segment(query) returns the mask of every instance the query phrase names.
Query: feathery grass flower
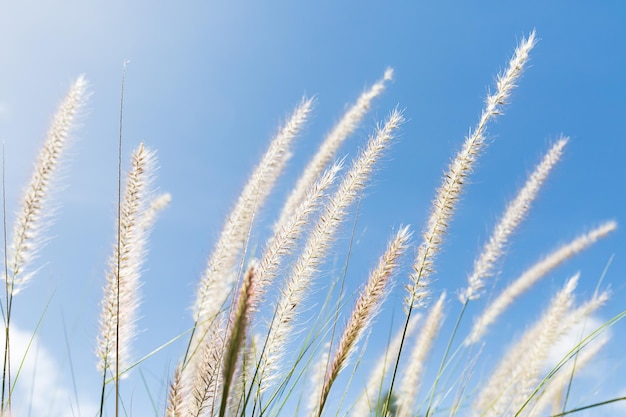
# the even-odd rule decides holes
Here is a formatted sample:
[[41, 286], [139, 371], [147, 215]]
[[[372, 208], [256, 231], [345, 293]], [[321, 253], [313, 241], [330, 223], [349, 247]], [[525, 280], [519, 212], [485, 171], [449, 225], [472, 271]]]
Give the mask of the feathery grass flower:
[[579, 276], [578, 274], [569, 279], [561, 291], [554, 297], [549, 308], [535, 325], [525, 333], [522, 338], [501, 361], [487, 383], [482, 388], [474, 404], [474, 409], [481, 415], [497, 417], [515, 412], [522, 406], [534, 387], [540, 370], [539, 368], [553, 344], [567, 329], [562, 323], [573, 304], [573, 292], [577, 285]]
[[396, 109], [389, 116], [384, 125], [377, 128], [375, 136], [371, 137], [366, 148], [354, 160], [351, 168], [345, 175], [338, 189], [325, 206], [324, 211], [317, 223], [294, 266], [276, 307], [275, 316], [270, 325], [260, 371], [261, 376], [265, 375], [266, 369], [275, 372], [279, 368], [278, 363], [292, 328], [292, 323], [305, 294], [311, 287], [313, 276], [328, 250], [333, 240], [334, 235], [345, 216], [347, 208], [355, 201], [358, 194], [364, 187], [374, 168], [375, 163], [381, 158], [384, 151], [388, 148], [394, 137], [395, 132], [400, 126], [404, 120], [400, 111]]
[[509, 63], [508, 69], [497, 77], [497, 88], [495, 93], [487, 97], [486, 106], [477, 125], [465, 140], [462, 148], [452, 162], [444, 176], [443, 183], [439, 189], [433, 202], [433, 208], [425, 230], [423, 243], [420, 245], [411, 276], [411, 283], [407, 286], [408, 294], [406, 301], [407, 308], [411, 309], [420, 304], [427, 295], [426, 287], [428, 278], [433, 270], [433, 263], [456, 207], [467, 177], [472, 170], [477, 158], [486, 144], [484, 135], [488, 122], [502, 113], [502, 107], [507, 101], [529, 57], [529, 54], [535, 43], [535, 31], [521, 41]]
[[383, 78], [364, 91], [353, 106], [344, 114], [342, 118], [326, 137], [316, 154], [307, 166], [287, 200], [276, 225], [281, 225], [293, 214], [308, 190], [316, 179], [324, 170], [334, 158], [340, 146], [355, 130], [361, 122], [367, 112], [370, 108], [373, 100], [385, 90], [385, 83], [391, 80], [393, 75], [393, 70], [389, 67], [385, 72]]
[[508, 205], [504, 214], [494, 230], [492, 235], [486, 244], [479, 258], [475, 261], [474, 270], [468, 279], [469, 285], [465, 292], [460, 295], [460, 299], [463, 304], [468, 300], [478, 298], [484, 285], [484, 279], [490, 276], [497, 260], [502, 256], [506, 244], [509, 238], [525, 217], [541, 186], [549, 174], [551, 170], [561, 157], [564, 147], [569, 139], [561, 138], [552, 147], [529, 177], [526, 183], [512, 202]]
[[190, 355], [185, 361], [194, 361], [203, 339], [207, 336], [212, 323], [218, 315], [232, 290], [237, 278], [241, 252], [244, 248], [255, 214], [271, 191], [291, 154], [290, 147], [305, 123], [312, 108], [314, 100], [304, 98], [270, 144], [260, 163], [256, 168], [243, 190], [220, 235], [199, 285], [193, 311], [195, 327], [191, 337], [188, 351]]
[[373, 270], [365, 287], [361, 292], [343, 333], [322, 387], [317, 415], [320, 416], [331, 388], [340, 371], [345, 367], [350, 356], [354, 351], [356, 345], [378, 312], [386, 294], [388, 284], [392, 277], [397, 266], [398, 259], [405, 252], [411, 234], [407, 225], [398, 231], [394, 239], [390, 242], [386, 251], [379, 260], [377, 267]]
[[41, 246], [41, 234], [47, 225], [44, 220], [49, 214], [49, 209], [46, 205], [54, 178], [66, 148], [68, 138], [78, 114], [84, 106], [87, 99], [87, 83], [84, 77], [80, 76], [72, 85], [54, 117], [45, 142], [41, 150], [34, 170], [21, 202], [21, 207], [14, 226], [13, 239], [9, 251], [7, 286], [10, 293], [14, 295], [20, 292], [28, 282], [33, 275], [27, 271], [28, 263], [33, 260]]
[[613, 221], [609, 221], [566, 244], [546, 256], [527, 270], [518, 278], [503, 290], [489, 305], [479, 317], [474, 324], [470, 333], [465, 342], [467, 344], [472, 344], [478, 342], [486, 332], [488, 328], [506, 309], [510, 305], [522, 294], [539, 280], [568, 259], [588, 248], [598, 240], [605, 237], [617, 228], [617, 223]]
[[139, 289], [141, 285], [140, 278], [142, 265], [146, 254], [146, 245], [149, 229], [154, 220], [154, 211], [163, 206], [163, 201], [157, 199], [158, 205], [151, 205], [151, 183], [156, 167], [156, 157], [154, 152], [146, 148], [143, 143], [132, 153], [130, 170], [129, 170], [120, 211], [118, 230], [119, 235], [114, 246], [113, 254], [109, 261], [109, 269], [106, 274], [106, 282], [100, 320], [101, 327], [98, 339], [98, 347], [99, 369], [105, 374], [115, 366], [117, 358], [120, 367], [114, 371], [115, 375], [130, 364], [129, 351], [132, 341], [136, 334], [137, 311], [140, 301]]

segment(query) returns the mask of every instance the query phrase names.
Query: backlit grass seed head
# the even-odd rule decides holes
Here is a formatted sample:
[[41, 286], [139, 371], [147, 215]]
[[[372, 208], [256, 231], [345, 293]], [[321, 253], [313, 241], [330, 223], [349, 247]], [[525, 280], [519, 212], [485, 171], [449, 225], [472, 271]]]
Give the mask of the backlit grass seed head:
[[[604, 337], [591, 345], [584, 348], [577, 356], [575, 361], [571, 365], [561, 369], [557, 375], [549, 380], [547, 386], [539, 395], [527, 414], [528, 417], [539, 417], [549, 415], [548, 409], [550, 405], [560, 404], [559, 398], [566, 390], [571, 381], [572, 375], [576, 372], [581, 372], [597, 355], [610, 339], [608, 337]], [[560, 407], [559, 410], [553, 410], [552, 414], [556, 414], [563, 410]]]
[[477, 158], [485, 145], [485, 130], [488, 122], [502, 113], [501, 107], [505, 104], [522, 72], [524, 66], [528, 59], [530, 51], [536, 42], [534, 30], [527, 39], [523, 39], [517, 47], [506, 71], [498, 76], [496, 84], [497, 88], [495, 93], [487, 97], [486, 106], [476, 127], [470, 133], [466, 139], [462, 148], [450, 165], [443, 179], [443, 183], [437, 192], [429, 220], [423, 235], [425, 240], [419, 247], [415, 263], [410, 278], [411, 282], [407, 287], [408, 294], [405, 300], [406, 306], [409, 310], [421, 304], [428, 294], [427, 287], [428, 278], [433, 271], [433, 264], [437, 253], [440, 249], [443, 237], [452, 218], [467, 177], [471, 173]]
[[587, 233], [580, 236], [549, 254], [528, 269], [518, 278], [502, 291], [488, 307], [484, 311], [475, 322], [465, 344], [472, 344], [477, 342], [483, 337], [487, 330], [496, 320], [516, 299], [544, 276], [570, 258], [588, 248], [598, 240], [605, 237], [617, 228], [617, 223], [614, 221], [609, 221]]
[[268, 287], [273, 283], [283, 258], [291, 253], [295, 248], [312, 215], [320, 208], [329, 189], [334, 183], [343, 165], [342, 160], [324, 172], [307, 193], [304, 199], [296, 209], [291, 217], [285, 219], [284, 223], [278, 225], [273, 236], [269, 239], [258, 268], [258, 284], [254, 304], [258, 304]]
[[226, 343], [226, 319], [222, 313], [219, 318], [210, 328], [210, 337], [205, 338], [199, 351], [194, 354], [200, 359], [187, 364], [186, 372], [180, 376], [188, 375], [183, 379], [181, 384], [188, 400], [184, 404], [184, 409], [189, 416], [214, 415], [208, 411], [214, 409], [221, 386], [222, 381], [221, 379], [224, 350]]
[[537, 334], [532, 338], [532, 343], [528, 343], [526, 357], [522, 360], [523, 365], [518, 383], [514, 385], [514, 392], [513, 409], [519, 409], [529, 399], [532, 392], [540, 381], [541, 369], [550, 351], [558, 341], [576, 322], [568, 320], [574, 303], [574, 291], [578, 282], [578, 274], [567, 282], [565, 287], [556, 297], [548, 311], [537, 327]]
[[335, 193], [326, 204], [321, 215], [294, 266], [287, 283], [284, 287], [276, 308], [276, 314], [270, 328], [267, 340], [267, 348], [264, 354], [261, 375], [265, 375], [265, 369], [275, 372], [279, 368], [278, 364], [283, 352], [283, 347], [288, 341], [288, 337], [292, 329], [292, 323], [298, 312], [298, 308], [302, 301], [307, 291], [311, 289], [313, 277], [334, 239], [335, 233], [344, 219], [348, 208], [356, 199], [359, 193], [365, 186], [377, 162], [391, 143], [395, 133], [404, 120], [401, 112], [396, 109], [391, 112], [384, 125], [378, 127], [374, 136], [370, 138], [366, 148], [360, 152], [353, 162], [351, 168], [344, 176], [340, 185]]
[[127, 176], [123, 199], [121, 203], [118, 230], [119, 235], [114, 246], [113, 254], [109, 261], [109, 269], [106, 274], [106, 281], [102, 306], [98, 344], [99, 370], [106, 371], [116, 364], [116, 344], [119, 348], [120, 371], [129, 364], [129, 350], [136, 331], [137, 312], [140, 299], [139, 291], [141, 270], [146, 251], [145, 247], [148, 231], [145, 218], [147, 212], [150, 217], [147, 222], [152, 223], [153, 215], [150, 211], [150, 186], [156, 165], [156, 157], [154, 152], [145, 148], [142, 143], [131, 157], [131, 167]]
[[578, 274], [568, 280], [564, 287], [553, 299], [549, 307], [536, 324], [530, 328], [500, 361], [498, 366], [477, 396], [473, 407], [476, 415], [483, 415], [497, 417], [515, 412], [524, 403], [523, 393], [528, 394], [530, 388], [535, 386], [539, 367], [558, 336], [567, 330], [563, 325], [565, 317], [573, 304], [573, 292], [577, 285], [579, 276]]
[[211, 255], [197, 291], [196, 301], [193, 310], [194, 319], [197, 329], [194, 333], [193, 342], [194, 350], [201, 342], [198, 338], [206, 334], [206, 329], [221, 309], [232, 290], [235, 283], [241, 254], [254, 219], [254, 215], [263, 204], [273, 187], [291, 154], [291, 144], [297, 136], [305, 123], [312, 108], [314, 100], [310, 98], [303, 98], [290, 117], [271, 142], [268, 149], [255, 169], [240, 195], [234, 208], [229, 216]]
[[169, 386], [167, 407], [165, 412], [166, 417], [184, 417], [184, 411], [183, 407], [184, 401], [184, 397], [181, 376], [181, 370], [178, 366], [175, 371], [173, 379]]
[[385, 72], [383, 78], [364, 91], [353, 106], [346, 112], [338, 123], [326, 137], [320, 148], [311, 161], [307, 166], [287, 200], [281, 213], [278, 224], [282, 223], [293, 214], [308, 190], [316, 179], [326, 168], [334, 158], [340, 146], [357, 128], [370, 108], [373, 100], [384, 91], [387, 81], [391, 80], [393, 76], [393, 70], [389, 67]]
[[9, 275], [7, 284], [11, 293], [16, 294], [27, 284], [32, 275], [28, 270], [28, 263], [33, 260], [42, 245], [41, 235], [47, 225], [45, 221], [50, 211], [46, 204], [50, 196], [50, 190], [65, 151], [69, 135], [73, 127], [75, 118], [83, 107], [87, 99], [87, 83], [84, 77], [80, 76], [73, 84], [56, 113], [47, 134], [47, 138], [40, 152], [32, 175], [21, 201], [21, 208], [17, 215], [13, 231], [13, 239], [9, 249], [8, 264], [8, 271]]
[[398, 231], [395, 237], [389, 244], [386, 251], [380, 259], [376, 268], [372, 272], [365, 287], [361, 293], [352, 312], [335, 353], [333, 360], [321, 391], [320, 414], [332, 385], [342, 369], [346, 366], [348, 361], [361, 337], [377, 314], [386, 295], [389, 283], [393, 276], [398, 260], [406, 250], [411, 234], [407, 225]]
[[337, 373], [342, 368], [350, 355], [353, 351], [356, 344], [377, 314], [386, 295], [390, 281], [393, 277], [399, 259], [405, 252], [412, 234], [408, 225], [398, 231], [379, 260], [377, 267], [372, 271], [366, 285], [359, 296], [346, 327], [335, 356], [333, 367], [337, 369]]
[[497, 261], [503, 254], [509, 238], [525, 217], [541, 186], [549, 174], [551, 170], [561, 157], [564, 147], [567, 143], [568, 139], [563, 138], [556, 142], [540, 163], [529, 177], [526, 183], [515, 198], [507, 207], [505, 212], [485, 246], [479, 258], [475, 261], [474, 270], [468, 279], [469, 285], [465, 292], [460, 295], [460, 300], [464, 303], [471, 299], [477, 299], [484, 286], [484, 280], [490, 276]]

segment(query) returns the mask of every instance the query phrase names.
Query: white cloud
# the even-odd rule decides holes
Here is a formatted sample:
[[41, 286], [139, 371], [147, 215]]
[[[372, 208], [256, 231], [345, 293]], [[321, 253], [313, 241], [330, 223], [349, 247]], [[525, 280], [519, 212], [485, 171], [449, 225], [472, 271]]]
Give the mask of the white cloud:
[[[97, 408], [94, 404], [80, 402], [80, 414], [78, 412], [75, 397], [70, 387], [71, 382], [63, 376], [57, 362], [46, 348], [41, 344], [36, 336], [33, 338], [32, 333], [19, 329], [12, 325], [11, 334], [11, 367], [12, 379], [15, 386], [12, 404], [13, 415], [25, 415], [36, 417], [56, 416], [61, 417], [74, 417], [79, 415], [95, 415]], [[0, 332], [0, 342], [3, 347], [5, 342], [4, 332]]]
[[[583, 339], [592, 332], [601, 327], [604, 321], [597, 317], [593, 316], [574, 326], [565, 334], [561, 338], [552, 348], [545, 362], [545, 370], [548, 371], [563, 358]], [[596, 340], [595, 340], [590, 343], [600, 343], [611, 335], [607, 331], [599, 336]]]
[[[611, 362], [606, 360], [602, 353], [605, 346], [581, 369], [577, 370], [574, 383], [575, 395], [575, 400], [570, 402], [570, 407], [579, 406], [626, 396], [626, 387], [622, 387], [621, 378], [615, 379], [615, 370]], [[604, 324], [606, 321], [596, 316], [588, 317], [585, 322], [578, 324], [562, 337], [550, 352], [544, 366], [544, 371], [549, 372], [553, 366], [566, 356], [581, 340]], [[599, 417], [622, 415], [626, 415], [626, 401], [620, 401], [614, 403], [593, 408], [580, 412], [580, 417], [594, 416]], [[611, 337], [611, 331], [607, 329], [588, 345], [585, 349], [593, 349], [594, 345], [606, 343]]]

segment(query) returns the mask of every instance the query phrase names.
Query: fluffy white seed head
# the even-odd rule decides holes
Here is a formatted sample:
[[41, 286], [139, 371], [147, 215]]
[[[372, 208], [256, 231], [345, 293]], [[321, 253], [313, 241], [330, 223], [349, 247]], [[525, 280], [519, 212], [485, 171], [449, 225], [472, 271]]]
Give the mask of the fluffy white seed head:
[[491, 237], [485, 246], [481, 254], [474, 264], [474, 270], [468, 279], [469, 285], [465, 292], [460, 294], [460, 300], [464, 303], [469, 300], [478, 298], [484, 286], [484, 280], [490, 276], [498, 260], [503, 254], [509, 238], [517, 228], [525, 217], [538, 193], [541, 186], [561, 156], [568, 139], [562, 137], [552, 147], [532, 173], [514, 200], [509, 203], [502, 218], [496, 226]]
[[429, 277], [432, 273], [435, 259], [455, 210], [467, 177], [472, 171], [476, 161], [486, 144], [484, 135], [488, 122], [502, 113], [502, 107], [506, 102], [516, 84], [528, 59], [530, 51], [536, 42], [534, 30], [527, 39], [523, 39], [516, 49], [506, 71], [498, 76], [496, 84], [497, 88], [495, 93], [488, 96], [486, 102], [486, 106], [476, 127], [470, 133], [464, 143], [462, 148], [452, 162], [444, 176], [442, 185], [437, 192], [426, 228], [423, 234], [423, 243], [419, 246], [417, 255], [407, 288], [408, 293], [405, 299], [406, 308], [410, 310], [418, 306], [422, 305], [428, 294], [427, 286]]
[[33, 271], [29, 271], [29, 264], [36, 256], [43, 243], [41, 236], [49, 224], [51, 209], [48, 205], [51, 189], [67, 146], [67, 142], [76, 118], [85, 104], [88, 96], [87, 91], [87, 83], [84, 77], [80, 76], [73, 84], [58, 109], [49, 128], [45, 142], [41, 149], [29, 183], [24, 192], [13, 230], [13, 236], [8, 253], [8, 277], [5, 277], [9, 291], [14, 295], [21, 291], [32, 277]]

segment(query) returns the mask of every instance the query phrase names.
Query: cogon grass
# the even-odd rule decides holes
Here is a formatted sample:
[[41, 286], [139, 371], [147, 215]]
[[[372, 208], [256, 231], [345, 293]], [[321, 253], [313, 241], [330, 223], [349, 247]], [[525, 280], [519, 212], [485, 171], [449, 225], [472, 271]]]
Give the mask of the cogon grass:
[[[304, 97], [275, 136], [229, 215], [199, 283], [190, 332], [174, 336], [188, 339], [176, 368], [163, 384], [168, 387], [160, 412], [167, 417], [310, 415], [314, 417], [338, 415], [400, 417], [445, 415], [510, 416], [538, 416], [585, 364], [598, 354], [606, 339], [591, 345], [586, 335], [572, 350], [580, 353], [580, 361], [553, 364], [570, 372], [542, 372], [542, 363], [560, 337], [609, 301], [605, 290], [577, 305], [574, 294], [579, 274], [566, 281], [543, 315], [511, 349], [489, 377], [481, 380], [467, 372], [450, 386], [443, 377], [454, 378], [454, 364], [471, 365], [477, 360], [473, 349], [479, 340], [487, 344], [486, 331], [506, 308], [548, 272], [617, 229], [615, 221], [608, 221], [549, 254], [513, 281], [490, 302], [460, 343], [456, 339], [468, 303], [483, 303], [480, 297], [505, 253], [510, 239], [527, 214], [543, 183], [563, 152], [568, 139], [561, 138], [551, 147], [514, 200], [508, 206], [469, 273], [467, 287], [459, 292], [462, 307], [450, 336], [441, 331], [448, 307], [444, 290], [431, 306], [428, 295], [438, 292], [431, 278], [436, 275], [435, 262], [464, 191], [464, 185], [486, 148], [488, 124], [502, 113], [524, 70], [536, 39], [533, 31], [518, 46], [503, 73], [497, 77], [495, 91], [488, 96], [478, 124], [470, 132], [445, 173], [418, 246], [411, 245], [408, 225], [397, 231], [354, 301], [342, 292], [337, 301], [327, 303], [339, 312], [317, 311], [310, 304], [311, 294], [325, 287], [318, 279], [340, 236], [342, 226], [401, 131], [405, 112], [394, 108], [348, 165], [336, 156], [340, 145], [355, 131], [391, 78], [392, 69], [386, 70], [382, 78], [363, 93], [324, 140], [273, 223], [273, 232], [258, 254], [249, 243], [260, 227], [254, 220], [289, 160], [292, 144], [311, 114], [314, 100]], [[132, 351], [140, 300], [141, 274], [148, 234], [158, 214], [170, 201], [169, 194], [155, 194], [152, 185], [156, 154], [141, 143], [133, 153], [117, 221], [117, 239], [105, 278], [97, 357], [103, 377], [101, 415], [108, 415], [105, 402], [116, 402], [115, 416], [122, 414], [116, 404], [132, 393], [119, 385], [119, 376], [136, 365], [128, 353]], [[12, 382], [10, 363], [9, 327], [12, 298], [31, 277], [23, 272], [44, 229], [38, 219], [46, 213], [48, 182], [60, 151], [47, 143], [21, 206], [26, 207], [16, 221], [13, 249], [8, 251], [5, 231], [5, 268], [6, 298], [3, 307], [6, 337], [1, 416], [11, 415]], [[380, 359], [368, 370], [364, 357], [372, 356], [364, 334], [378, 330], [371, 325], [379, 310], [396, 307], [386, 295], [396, 287], [405, 289], [404, 316]], [[84, 80], [79, 78], [60, 110], [62, 123], [53, 124], [51, 137], [65, 139], [74, 115], [84, 100]], [[405, 251], [415, 254], [410, 272], [401, 260]], [[443, 352], [432, 351], [437, 340], [448, 345]], [[103, 395], [112, 382], [116, 384], [114, 397]], [[350, 369], [354, 375], [371, 375], [368, 380], [346, 376]], [[436, 372], [434, 378], [427, 377], [426, 369]], [[333, 328], [343, 329], [334, 340]], [[619, 399], [603, 399], [599, 404]]]

